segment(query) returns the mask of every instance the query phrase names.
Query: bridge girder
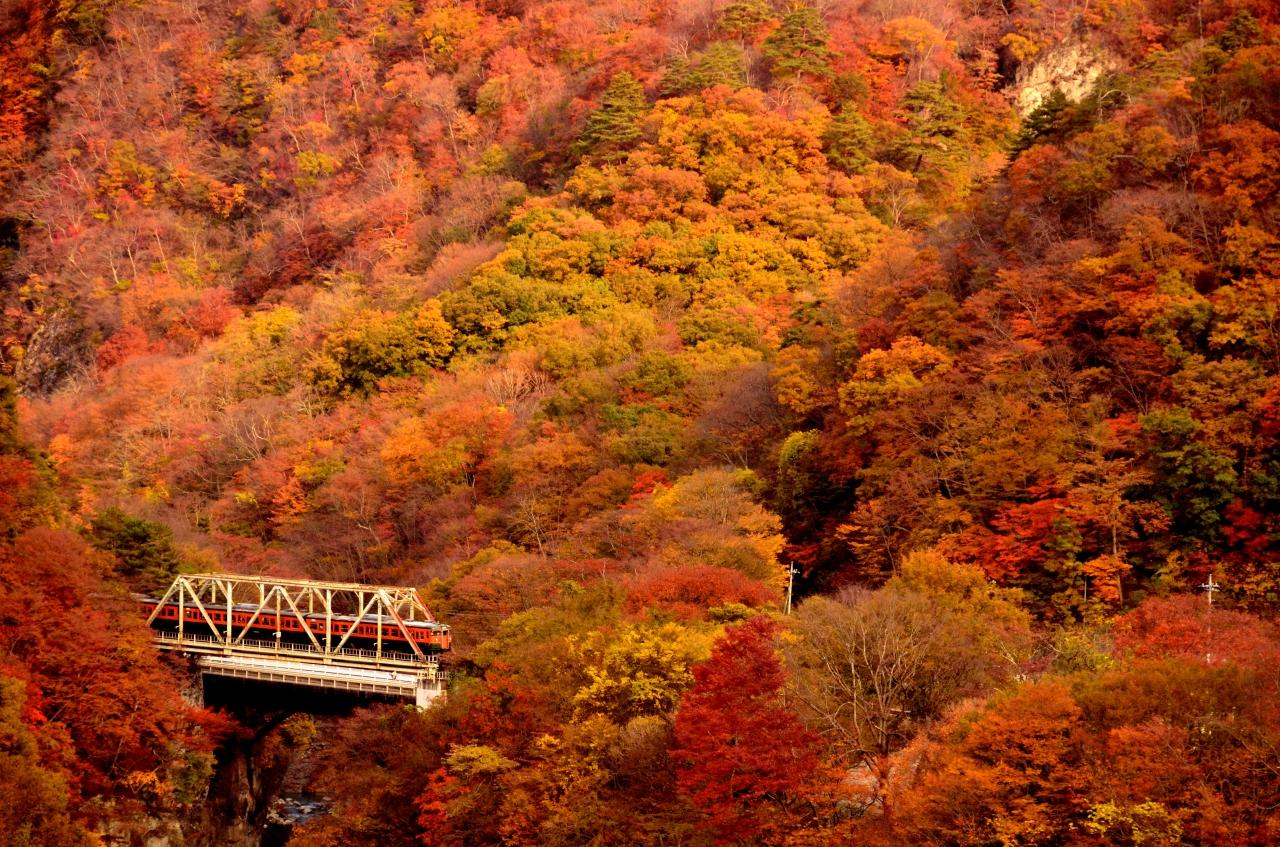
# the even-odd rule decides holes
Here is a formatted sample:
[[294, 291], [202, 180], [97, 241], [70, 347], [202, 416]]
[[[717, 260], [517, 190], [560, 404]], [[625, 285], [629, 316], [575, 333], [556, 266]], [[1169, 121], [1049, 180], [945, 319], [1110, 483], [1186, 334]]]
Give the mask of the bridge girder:
[[[226, 653], [232, 652], [248, 638], [251, 629], [264, 612], [276, 614], [278, 639], [281, 635], [279, 620], [293, 618], [299, 622], [298, 632], [306, 635], [322, 660], [326, 662], [343, 657], [344, 649], [359, 625], [365, 623], [377, 625], [375, 661], [382, 658], [384, 634], [399, 633], [418, 660], [429, 660], [413, 637], [405, 622], [435, 622], [415, 587], [374, 585], [217, 573], [179, 575], [163, 595], [146, 622], [151, 625], [165, 604], [178, 604], [178, 644], [182, 644], [187, 609], [193, 607]], [[304, 615], [324, 614], [326, 624], [323, 642], [312, 632]], [[233, 621], [234, 606], [249, 602], [257, 607], [249, 619], [237, 626]], [[355, 616], [347, 632], [334, 642], [334, 616], [346, 614]], [[215, 623], [209, 609], [227, 612], [225, 625]]]

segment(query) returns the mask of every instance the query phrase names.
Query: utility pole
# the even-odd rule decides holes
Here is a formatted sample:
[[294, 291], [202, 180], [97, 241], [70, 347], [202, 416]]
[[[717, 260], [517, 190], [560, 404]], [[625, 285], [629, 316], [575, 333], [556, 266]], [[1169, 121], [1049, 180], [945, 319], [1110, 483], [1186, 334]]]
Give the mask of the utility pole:
[[800, 572], [795, 568], [794, 563], [789, 563], [788, 568], [788, 582], [786, 604], [786, 613], [788, 616], [791, 612], [794, 581], [794, 576]]
[[1214, 594], [1222, 589], [1220, 584], [1215, 583], [1212, 572], [1207, 582], [1198, 586], [1198, 587], [1206, 592], [1208, 604], [1211, 609], [1214, 601]]
[[[1213, 604], [1214, 594], [1220, 590], [1220, 585], [1215, 583], [1212, 572], [1206, 583], [1198, 586], [1207, 593], [1208, 609], [1211, 614]], [[1208, 648], [1212, 646], [1212, 617], [1206, 617], [1206, 626], [1208, 637]], [[1212, 663], [1212, 653], [1210, 648], [1206, 653], [1205, 659], [1206, 663]]]

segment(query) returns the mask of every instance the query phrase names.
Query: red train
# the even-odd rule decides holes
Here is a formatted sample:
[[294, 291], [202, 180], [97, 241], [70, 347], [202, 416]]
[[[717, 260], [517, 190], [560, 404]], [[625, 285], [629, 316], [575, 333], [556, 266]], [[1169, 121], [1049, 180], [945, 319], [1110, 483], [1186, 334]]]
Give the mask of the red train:
[[[322, 644], [326, 633], [326, 616], [322, 614], [304, 614], [301, 621], [291, 612], [281, 612], [278, 622], [275, 610], [264, 609], [254, 618], [259, 606], [251, 604], [234, 604], [231, 609], [233, 631], [247, 628], [272, 639], [277, 632], [290, 641], [309, 641], [305, 634], [309, 630]], [[331, 642], [336, 648], [337, 642], [355, 628], [345, 646], [372, 650], [376, 644], [378, 635], [377, 622], [366, 619], [357, 624], [355, 616], [334, 614], [332, 618]], [[449, 626], [434, 622], [405, 621], [405, 627], [414, 642], [424, 651], [441, 652], [452, 648]], [[160, 605], [158, 598], [142, 597], [139, 601], [143, 613], [149, 617], [159, 604], [159, 611], [152, 623], [154, 628], [176, 629], [179, 616], [178, 603], [170, 602]], [[395, 624], [384, 620], [382, 627], [382, 641], [385, 649], [407, 648], [409, 641]], [[185, 606], [184, 611], [184, 629], [209, 631], [209, 622], [197, 607]], [[223, 631], [227, 623], [226, 606], [206, 605], [209, 620]]]

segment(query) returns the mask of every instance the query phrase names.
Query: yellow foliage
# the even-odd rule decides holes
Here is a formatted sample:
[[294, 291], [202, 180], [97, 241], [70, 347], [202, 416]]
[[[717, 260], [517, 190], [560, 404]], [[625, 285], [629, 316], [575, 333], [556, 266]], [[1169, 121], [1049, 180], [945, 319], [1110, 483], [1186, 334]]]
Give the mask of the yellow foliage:
[[284, 63], [285, 68], [290, 74], [287, 84], [296, 85], [301, 85], [320, 73], [324, 67], [324, 57], [317, 53], [294, 53]]
[[916, 62], [930, 57], [934, 52], [946, 49], [951, 46], [944, 33], [925, 19], [913, 16], [904, 16], [889, 20], [884, 25], [884, 35], [887, 42], [897, 48], [909, 61]]
[[424, 51], [438, 66], [450, 67], [457, 46], [479, 28], [483, 18], [472, 8], [458, 4], [447, 4], [430, 9], [415, 20], [414, 24]]
[[301, 315], [292, 306], [281, 306], [235, 319], [211, 347], [212, 362], [208, 375], [215, 388], [228, 402], [263, 394], [283, 394], [293, 385], [298, 376], [298, 359], [301, 353], [290, 343], [301, 322]]
[[826, 391], [825, 385], [817, 379], [817, 371], [821, 358], [819, 351], [797, 346], [783, 348], [777, 356], [770, 376], [775, 397], [782, 406], [798, 417], [806, 416], [824, 404]]
[[949, 354], [912, 336], [905, 336], [895, 341], [889, 350], [873, 350], [860, 359], [852, 378], [839, 389], [841, 407], [850, 415], [850, 425], [856, 428], [868, 426], [874, 413], [930, 380], [948, 372], [953, 361]]
[[588, 682], [573, 697], [578, 716], [597, 714], [605, 716], [619, 724], [636, 717], [665, 714], [674, 710], [682, 693], [694, 682], [689, 666], [708, 657], [710, 650], [711, 635], [694, 631], [672, 622], [655, 628], [627, 625], [618, 637], [608, 640], [602, 633], [594, 633], [576, 644], [577, 657], [586, 667]]
[[1019, 33], [1013, 32], [1004, 35], [1000, 43], [1007, 48], [1014, 59], [1019, 62], [1026, 62], [1038, 55], [1042, 48], [1037, 42]]
[[759, 482], [753, 472], [717, 469], [698, 471], [680, 478], [672, 486], [656, 490], [641, 521], [657, 534], [662, 527], [683, 526], [688, 529], [666, 549], [665, 556], [675, 565], [682, 561], [699, 561], [740, 570], [755, 579], [780, 588], [785, 578], [779, 555], [785, 544], [779, 517], [755, 502], [752, 492]]

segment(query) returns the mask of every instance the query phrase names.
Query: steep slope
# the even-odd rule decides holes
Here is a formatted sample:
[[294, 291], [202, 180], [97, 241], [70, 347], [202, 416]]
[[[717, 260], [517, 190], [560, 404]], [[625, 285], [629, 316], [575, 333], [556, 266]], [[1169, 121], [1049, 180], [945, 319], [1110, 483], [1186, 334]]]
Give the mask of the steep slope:
[[[942, 653], [959, 680], [885, 714], [880, 745], [841, 747], [814, 713], [796, 711], [826, 735], [814, 755], [834, 770], [795, 798], [758, 788], [813, 839], [859, 827], [833, 798], [842, 767], [873, 788], [853, 806], [878, 815], [895, 796], [889, 762], [916, 741], [965, 774], [987, 767], [969, 742], [922, 734], [955, 703], [1053, 668], [1095, 675], [1067, 692], [1046, 681], [1044, 714], [1013, 693], [977, 708], [998, 739], [1004, 714], [1098, 735], [1142, 724], [1090, 718], [1123, 655], [1082, 649], [1078, 666], [1031, 653], [1025, 629], [1093, 625], [1214, 574], [1230, 604], [1271, 616], [1277, 603], [1280, 356], [1276, 330], [1280, 30], [1268, 2], [1029, 4], [867, 2], [776, 8], [767, 4], [219, 2], [97, 6], [96, 29], [39, 42], [48, 76], [21, 120], [39, 140], [5, 153], [25, 165], [8, 186], [4, 365], [21, 386], [24, 434], [47, 451], [70, 526], [119, 559], [119, 526], [164, 540], [165, 555], [117, 567], [118, 576], [206, 567], [431, 585], [433, 606], [459, 633], [459, 687], [448, 708], [425, 720], [380, 713], [352, 725], [335, 758], [373, 744], [367, 769], [322, 775], [347, 804], [303, 839], [451, 843], [585, 843], [592, 814], [658, 842], [733, 825], [725, 806], [706, 811], [667, 757], [691, 744], [670, 719], [689, 690], [697, 703], [738, 702], [709, 686], [767, 648], [758, 623], [724, 627], [778, 607], [793, 563], [801, 595], [886, 585], [874, 601], [846, 591], [841, 612], [813, 600], [794, 643], [819, 644], [823, 620], [894, 621], [933, 651], [971, 638], [983, 654]], [[1106, 58], [1068, 93], [1050, 89], [1019, 119], [1019, 84], [1054, 78], [1064, 47]], [[1135, 828], [1101, 809], [1104, 774], [1075, 770], [1068, 820]], [[1224, 803], [1224, 832], [1270, 833], [1264, 786], [1251, 808]], [[992, 610], [966, 605], [985, 592], [1022, 609], [994, 634], [972, 623]], [[753, 694], [769, 715], [812, 657]], [[1177, 679], [1191, 691], [1205, 673], [1228, 704], [1244, 690], [1209, 665]], [[928, 822], [952, 784], [941, 778], [913, 807]], [[885, 817], [866, 837], [928, 841]], [[1249, 731], [1271, 739], [1270, 714], [1250, 715]], [[1085, 762], [1097, 749], [1081, 741], [1064, 761]], [[1265, 678], [1268, 658], [1239, 663]]]

